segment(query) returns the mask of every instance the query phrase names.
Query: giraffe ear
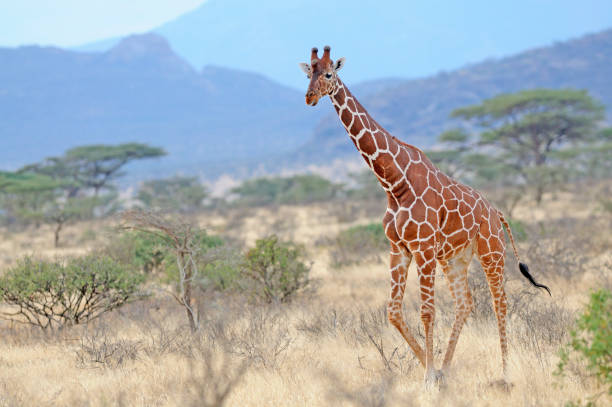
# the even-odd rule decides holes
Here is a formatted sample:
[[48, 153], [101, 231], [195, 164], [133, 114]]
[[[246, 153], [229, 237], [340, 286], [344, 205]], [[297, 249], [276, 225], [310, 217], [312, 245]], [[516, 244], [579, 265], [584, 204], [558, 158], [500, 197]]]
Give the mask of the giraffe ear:
[[345, 63], [345, 59], [346, 58], [342, 57], [335, 62], [333, 68], [335, 72], [339, 71], [344, 65]]
[[311, 76], [311, 67], [309, 64], [305, 63], [299, 63], [299, 65], [301, 69], [307, 76], [309, 79]]

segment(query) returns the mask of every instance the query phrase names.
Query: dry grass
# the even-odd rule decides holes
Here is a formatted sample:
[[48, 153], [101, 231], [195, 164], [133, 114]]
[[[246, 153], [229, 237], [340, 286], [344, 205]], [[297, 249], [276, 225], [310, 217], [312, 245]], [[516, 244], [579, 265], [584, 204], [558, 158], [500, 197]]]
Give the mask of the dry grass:
[[[240, 298], [209, 294], [202, 298], [202, 330], [196, 335], [190, 334], [182, 310], [170, 299], [159, 296], [126, 306], [87, 326], [71, 328], [48, 336], [29, 328], [0, 323], [0, 406], [103, 405], [165, 406], [181, 405], [294, 406], [299, 405], [414, 406], [524, 406], [561, 405], [597, 392], [595, 384], [578, 369], [563, 380], [553, 376], [560, 347], [577, 310], [586, 302], [589, 289], [610, 280], [610, 220], [586, 197], [573, 196], [547, 203], [549, 209], [517, 208], [516, 216], [530, 226], [530, 236], [520, 249], [538, 279], [550, 286], [554, 297], [532, 290], [518, 274], [514, 260], [510, 258], [507, 265], [509, 306], [509, 378], [513, 386], [509, 391], [490, 385], [502, 376], [497, 330], [485, 284], [477, 267], [471, 267], [470, 280], [477, 307], [462, 332], [446, 387], [427, 392], [422, 385], [423, 370], [398, 333], [388, 323], [384, 311], [389, 288], [387, 268], [376, 261], [337, 269], [330, 267], [329, 247], [314, 244], [350, 226], [380, 219], [343, 217], [326, 206], [267, 208], [202, 215], [199, 225], [248, 243], [272, 231], [306, 245], [314, 262], [311, 276], [317, 280], [317, 290], [281, 307], [252, 305]], [[44, 231], [2, 232], [0, 256], [3, 265], [12, 264], [19, 255], [29, 253], [49, 256], [79, 254], [113, 236], [108, 224], [92, 223], [70, 227], [60, 252], [53, 251], [51, 235]], [[436, 295], [437, 305], [435, 348], [438, 365], [445, 348], [453, 317], [453, 306], [444, 278], [438, 274]], [[405, 315], [409, 325], [422, 341], [422, 330], [418, 315], [418, 294], [415, 270], [410, 269], [405, 300]], [[540, 235], [538, 224], [548, 219], [552, 230]]]

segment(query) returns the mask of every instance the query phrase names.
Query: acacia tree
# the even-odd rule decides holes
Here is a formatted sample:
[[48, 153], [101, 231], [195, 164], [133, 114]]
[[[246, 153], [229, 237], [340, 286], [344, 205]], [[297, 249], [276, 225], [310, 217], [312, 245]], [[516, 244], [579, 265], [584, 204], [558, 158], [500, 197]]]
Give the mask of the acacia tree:
[[496, 159], [515, 169], [524, 182], [535, 187], [535, 200], [539, 204], [547, 186], [559, 181], [559, 166], [555, 159], [555, 153], [565, 148], [573, 147], [583, 142], [593, 140], [598, 133], [598, 127], [604, 118], [604, 107], [588, 95], [587, 91], [568, 89], [557, 90], [545, 89], [534, 89], [511, 94], [504, 94], [485, 100], [480, 104], [458, 109], [452, 112], [452, 117], [463, 118], [480, 128], [479, 144], [495, 147]]
[[439, 148], [427, 152], [428, 157], [449, 176], [478, 187], [485, 187], [490, 190], [495, 190], [494, 199], [496, 204], [503, 209], [504, 213], [511, 217], [514, 209], [524, 194], [524, 185], [517, 184], [518, 173], [512, 166], [496, 157], [480, 150], [477, 140], [473, 139], [464, 129], [453, 129], [442, 133], [438, 138]]
[[71, 179], [74, 183], [74, 188], [70, 194], [74, 196], [82, 189], [91, 189], [96, 197], [102, 189], [109, 189], [112, 181], [122, 175], [121, 169], [131, 161], [162, 156], [167, 153], [162, 149], [138, 143], [126, 143], [117, 145], [92, 145], [76, 147], [65, 152], [64, 156], [47, 158], [43, 162], [29, 165], [21, 169], [20, 172], [32, 172], [47, 175], [55, 179]]
[[197, 302], [193, 295], [194, 285], [194, 280], [198, 272], [196, 257], [198, 253], [197, 240], [198, 231], [188, 222], [170, 219], [158, 213], [148, 211], [133, 210], [122, 213], [123, 224], [121, 228], [139, 231], [156, 236], [164, 242], [174, 253], [178, 271], [177, 293], [171, 292], [176, 301], [185, 309], [191, 332], [198, 330], [200, 325]]
[[437, 140], [441, 145], [442, 148], [428, 151], [427, 156], [449, 176], [455, 178], [460, 178], [465, 175], [468, 168], [464, 164], [465, 159], [471, 150], [469, 135], [464, 129], [453, 129], [444, 132], [439, 135]]
[[28, 173], [2, 173], [0, 177], [0, 189], [3, 199], [3, 206], [10, 215], [19, 220], [26, 223], [34, 223], [37, 227], [42, 223], [48, 223], [54, 225], [54, 241], [55, 247], [59, 247], [60, 233], [67, 222], [88, 218], [95, 208], [107, 205], [110, 196], [101, 197], [89, 196], [70, 196], [74, 188], [74, 183], [65, 179], [57, 180], [45, 175]]
[[[134, 160], [161, 156], [165, 154], [164, 149], [136, 143], [113, 145], [92, 145], [73, 148], [61, 156], [48, 158], [41, 162], [26, 166], [15, 173], [0, 173], [0, 192], [3, 192], [3, 203], [10, 215], [27, 223], [33, 222], [37, 225], [43, 222], [53, 224], [55, 247], [59, 245], [60, 233], [67, 222], [105, 215], [116, 209], [116, 194], [111, 182], [121, 175], [121, 167]], [[99, 194], [105, 188], [109, 193]]]

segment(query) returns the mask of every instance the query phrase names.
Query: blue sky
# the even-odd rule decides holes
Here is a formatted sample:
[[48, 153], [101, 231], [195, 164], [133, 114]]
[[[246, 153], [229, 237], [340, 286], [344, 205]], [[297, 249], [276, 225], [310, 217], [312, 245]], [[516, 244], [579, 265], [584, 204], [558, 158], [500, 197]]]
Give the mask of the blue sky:
[[199, 6], [205, 0], [32, 0], [0, 0], [0, 46], [14, 46], [30, 44], [73, 46], [101, 39], [139, 32], [147, 31]]
[[[304, 79], [295, 64], [307, 58], [310, 47], [328, 44], [348, 59], [348, 64], [342, 75], [345, 80], [356, 82], [384, 77], [416, 78], [454, 69], [489, 58], [497, 58], [612, 28], [612, 0], [364, 0], [0, 0], [0, 47], [34, 44], [73, 47], [95, 43], [110, 47], [114, 42], [105, 40], [153, 30], [167, 38], [175, 52], [198, 69], [210, 64], [261, 73], [288, 86], [302, 89]], [[271, 65], [267, 55], [275, 55], [275, 63]]]

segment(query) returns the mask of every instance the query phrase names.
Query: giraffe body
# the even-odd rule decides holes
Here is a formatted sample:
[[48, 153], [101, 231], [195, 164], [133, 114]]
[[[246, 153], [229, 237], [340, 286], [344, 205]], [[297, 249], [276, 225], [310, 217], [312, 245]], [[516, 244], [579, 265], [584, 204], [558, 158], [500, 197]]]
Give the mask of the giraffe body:
[[[435, 370], [433, 358], [433, 331], [435, 315], [434, 292], [436, 265], [440, 263], [455, 302], [455, 318], [441, 371], [449, 368], [461, 330], [473, 306], [467, 278], [467, 269], [474, 254], [479, 259], [487, 278], [497, 319], [500, 339], [503, 372], [505, 377], [507, 361], [506, 316], [507, 305], [503, 284], [504, 274], [505, 237], [502, 224], [506, 225], [513, 247], [514, 243], [510, 229], [502, 214], [487, 201], [478, 191], [447, 176], [434, 165], [421, 150], [395, 138], [374, 120], [340, 80], [336, 73], [344, 63], [343, 57], [334, 64], [330, 58], [328, 46], [320, 60], [315, 47], [312, 53], [310, 65], [301, 64], [311, 81], [306, 97], [306, 104], [315, 105], [320, 97], [329, 95], [337, 114], [356, 147], [387, 193], [388, 202], [383, 224], [390, 246], [391, 297], [388, 306], [388, 318], [402, 335], [426, 369], [425, 380], [430, 383], [439, 379], [443, 373]], [[420, 314], [425, 333], [425, 349], [420, 346], [405, 323], [402, 314], [402, 304], [408, 267], [413, 260], [416, 262], [421, 301]], [[522, 264], [521, 271], [534, 285], [543, 287], [534, 282]]]

